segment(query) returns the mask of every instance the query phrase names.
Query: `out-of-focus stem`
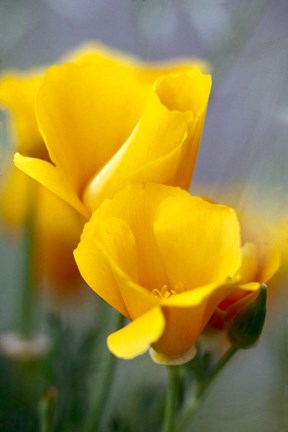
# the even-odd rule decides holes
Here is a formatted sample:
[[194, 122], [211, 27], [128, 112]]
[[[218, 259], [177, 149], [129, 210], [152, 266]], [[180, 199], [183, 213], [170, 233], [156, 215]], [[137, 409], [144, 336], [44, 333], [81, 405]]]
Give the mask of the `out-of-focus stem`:
[[184, 431], [187, 425], [197, 411], [210, 385], [233, 356], [237, 351], [238, 349], [232, 346], [231, 346], [218, 361], [207, 377], [201, 382], [196, 391], [193, 392], [186, 402], [182, 411], [177, 419], [176, 432], [180, 432]]
[[40, 400], [38, 408], [40, 428], [40, 432], [53, 432], [54, 428], [54, 418], [56, 406], [57, 398], [57, 391], [54, 387], [50, 387], [47, 391], [43, 398]]
[[35, 236], [35, 202], [34, 189], [30, 187], [26, 221], [26, 223], [24, 228], [21, 252], [22, 252], [22, 264], [20, 274], [21, 279], [20, 282], [21, 295], [20, 304], [20, 335], [25, 339], [30, 339], [33, 335], [34, 308], [35, 302], [34, 279], [34, 258]]
[[168, 366], [169, 378], [169, 387], [166, 400], [165, 412], [164, 421], [162, 428], [162, 432], [174, 432], [175, 428], [176, 413], [177, 403], [179, 392], [179, 366]]
[[[117, 358], [113, 355], [107, 349], [104, 357], [102, 361], [102, 368], [97, 372], [97, 377], [91, 397], [90, 406], [88, 409], [88, 413], [84, 425], [83, 432], [92, 432], [96, 431], [103, 417], [105, 406], [108, 400], [114, 377], [117, 362]], [[119, 329], [124, 324], [125, 318], [120, 314], [113, 311], [109, 311], [112, 316], [110, 314], [111, 324], [114, 331]], [[99, 350], [99, 340], [97, 338], [95, 348], [97, 353]]]

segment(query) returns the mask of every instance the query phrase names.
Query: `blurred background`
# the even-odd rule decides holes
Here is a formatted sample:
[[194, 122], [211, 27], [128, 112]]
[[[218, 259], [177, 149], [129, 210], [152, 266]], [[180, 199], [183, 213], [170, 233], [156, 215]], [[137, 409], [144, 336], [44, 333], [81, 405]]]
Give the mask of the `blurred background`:
[[[205, 128], [192, 187], [192, 192], [210, 195], [215, 199], [230, 202], [242, 208], [252, 208], [260, 222], [264, 217], [276, 223], [279, 219], [288, 218], [288, 0], [149, 0], [0, 0], [0, 70], [13, 69], [27, 70], [33, 67], [53, 63], [65, 53], [85, 41], [96, 40], [116, 49], [130, 53], [145, 60], [159, 60], [180, 57], [200, 57], [210, 62], [213, 76], [213, 88], [207, 115]], [[220, 429], [224, 432], [248, 432], [252, 431], [283, 432], [288, 429], [288, 300], [286, 284], [284, 280], [269, 296], [267, 321], [262, 338], [256, 348], [238, 353], [215, 383], [193, 423], [194, 430], [210, 432]], [[120, 411], [129, 417], [129, 401], [138, 399], [140, 410], [144, 384], [162, 392], [165, 378], [162, 368], [152, 363], [148, 355], [133, 361], [120, 362], [110, 403], [117, 403]], [[0, 250], [0, 324], [2, 332], [14, 327], [17, 299], [17, 249], [2, 235]], [[1, 393], [9, 395], [9, 385], [3, 379], [0, 383]], [[4, 113], [1, 111], [1, 135], [5, 135]], [[0, 399], [0, 427], [3, 420], [3, 400]]]

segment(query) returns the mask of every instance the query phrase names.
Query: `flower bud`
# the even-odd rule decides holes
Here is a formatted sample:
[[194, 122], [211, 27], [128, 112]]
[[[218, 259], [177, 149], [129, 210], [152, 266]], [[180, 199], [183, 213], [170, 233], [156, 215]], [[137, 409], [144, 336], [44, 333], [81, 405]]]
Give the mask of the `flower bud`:
[[264, 324], [266, 314], [266, 310], [267, 288], [266, 284], [262, 284], [258, 296], [247, 306], [243, 309], [228, 323], [227, 334], [229, 340], [234, 347], [245, 349], [249, 348], [255, 345], [262, 331]]

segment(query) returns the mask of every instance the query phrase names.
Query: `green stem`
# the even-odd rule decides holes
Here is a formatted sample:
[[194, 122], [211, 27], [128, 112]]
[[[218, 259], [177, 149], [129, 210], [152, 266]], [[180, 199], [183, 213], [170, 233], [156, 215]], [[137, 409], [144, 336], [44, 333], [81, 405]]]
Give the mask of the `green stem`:
[[53, 432], [54, 428], [53, 425], [56, 406], [57, 396], [57, 392], [55, 388], [51, 387], [52, 388], [49, 388], [45, 396], [41, 399], [38, 407], [39, 417], [40, 428], [40, 432]]
[[[97, 374], [97, 380], [93, 389], [92, 398], [86, 419], [84, 425], [84, 432], [95, 432], [99, 426], [100, 422], [103, 417], [104, 412], [107, 400], [108, 400], [112, 383], [114, 378], [115, 371], [117, 362], [117, 358], [113, 355], [107, 350], [105, 352], [105, 356], [102, 363], [103, 366]], [[123, 324], [125, 320], [125, 317], [118, 313], [116, 315], [113, 310], [112, 325], [114, 331], [120, 328]], [[96, 344], [96, 352], [100, 351], [99, 350], [99, 339], [97, 339]]]
[[34, 200], [33, 190], [29, 190], [30, 196], [28, 201], [26, 223], [24, 229], [22, 244], [22, 266], [20, 274], [21, 276], [21, 284], [22, 294], [20, 306], [20, 333], [24, 339], [30, 339], [33, 334], [33, 324], [35, 292], [34, 291], [34, 256], [35, 234]]
[[224, 354], [219, 360], [210, 373], [200, 386], [198, 389], [197, 396], [198, 399], [202, 398], [208, 388], [212, 382], [218, 375], [224, 367], [234, 355], [237, 352], [238, 348], [231, 346]]
[[179, 366], [168, 366], [169, 378], [169, 389], [167, 394], [165, 410], [164, 422], [162, 428], [162, 432], [174, 432], [175, 428], [176, 411], [178, 395], [179, 395], [179, 382], [180, 384], [179, 375]]
[[239, 349], [231, 346], [224, 354], [219, 360], [206, 378], [199, 386], [196, 392], [194, 391], [188, 399], [183, 409], [178, 418], [176, 432], [180, 432], [184, 430], [190, 420], [197, 411], [199, 407], [202, 402], [207, 390], [210, 386], [210, 385], [219, 374], [224, 367], [237, 351]]

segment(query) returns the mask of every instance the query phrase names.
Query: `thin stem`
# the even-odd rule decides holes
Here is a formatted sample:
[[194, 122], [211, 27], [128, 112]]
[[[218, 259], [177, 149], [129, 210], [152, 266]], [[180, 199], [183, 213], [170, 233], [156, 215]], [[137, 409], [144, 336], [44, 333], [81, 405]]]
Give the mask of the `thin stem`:
[[175, 428], [176, 413], [177, 401], [179, 393], [179, 366], [168, 366], [169, 378], [169, 387], [166, 400], [165, 412], [164, 421], [162, 428], [162, 432], [174, 432]]
[[202, 397], [212, 382], [217, 376], [228, 362], [234, 355], [237, 352], [238, 348], [231, 346], [224, 354], [219, 360], [210, 373], [207, 377], [199, 387], [198, 389], [197, 396], [198, 399], [202, 398]]
[[[104, 412], [107, 400], [108, 400], [112, 383], [114, 378], [115, 371], [117, 362], [117, 358], [113, 355], [107, 350], [103, 359], [103, 366], [97, 374], [97, 380], [93, 389], [93, 393], [92, 398], [84, 426], [84, 432], [95, 432], [99, 426], [100, 422], [103, 417]], [[113, 310], [112, 324], [114, 331], [120, 328], [123, 324], [125, 320], [125, 317], [118, 313], [116, 315]], [[97, 339], [96, 352], [99, 351], [99, 339]]]
[[34, 304], [35, 297], [34, 286], [34, 257], [35, 235], [34, 199], [34, 190], [30, 189], [27, 210], [26, 223], [24, 229], [22, 244], [22, 266], [20, 274], [21, 276], [21, 286], [22, 294], [20, 306], [20, 333], [24, 339], [31, 339], [33, 332], [33, 326]]
[[53, 432], [54, 428], [53, 423], [54, 425], [54, 418], [56, 406], [57, 396], [57, 390], [53, 387], [52, 387], [47, 390], [47, 392], [43, 398], [41, 399], [38, 407], [39, 417], [40, 428], [40, 432]]
[[180, 432], [184, 430], [190, 420], [197, 411], [210, 385], [218, 375], [224, 367], [237, 351], [238, 349], [232, 346], [224, 353], [224, 354], [219, 360], [204, 381], [199, 385], [198, 389], [191, 394], [178, 418], [176, 432]]

